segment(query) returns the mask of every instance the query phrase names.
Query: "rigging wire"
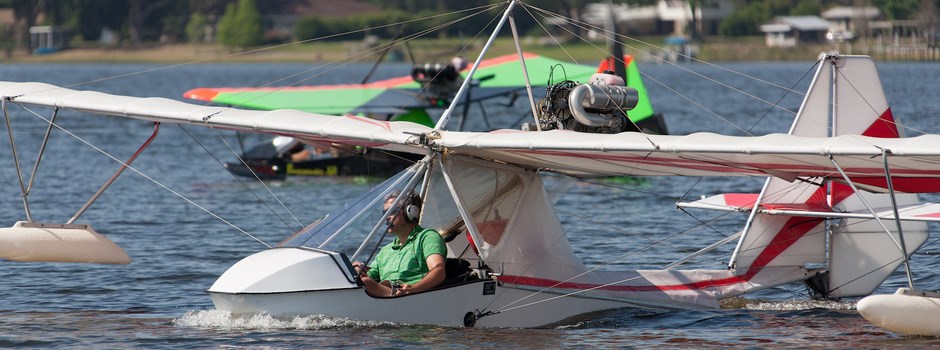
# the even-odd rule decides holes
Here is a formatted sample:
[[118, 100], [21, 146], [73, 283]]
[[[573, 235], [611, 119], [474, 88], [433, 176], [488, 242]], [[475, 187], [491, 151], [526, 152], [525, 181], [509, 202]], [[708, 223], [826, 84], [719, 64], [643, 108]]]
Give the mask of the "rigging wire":
[[[151, 68], [129, 73], [120, 74], [61, 86], [67, 88], [121, 78], [154, 72], [174, 68], [213, 61], [271, 50], [338, 37], [346, 35], [367, 32], [374, 30], [428, 20], [434, 18], [453, 15], [483, 9], [485, 12], [502, 4], [489, 4], [461, 10], [415, 19], [408, 20], [367, 28], [355, 30], [308, 39], [295, 41], [288, 43], [269, 46], [218, 56]], [[41, 93], [49, 90], [39, 90], [32, 93]]]
[[[630, 122], [636, 130], [638, 130], [646, 139], [653, 146], [658, 149], [659, 147], [648, 137], [646, 132], [640, 127], [634, 121], [628, 117], [625, 119]], [[558, 44], [558, 40], [548, 31], [542, 26], [540, 21], [524, 6], [523, 7], [526, 11], [533, 19], [537, 24], [538, 22], [540, 26], [550, 38]], [[573, 33], [572, 34], [588, 43], [596, 48], [600, 49], [595, 45], [585, 40], [581, 37]], [[571, 55], [566, 49], [565, 52], [572, 60], [576, 62]], [[622, 111], [626, 111], [618, 105], [618, 109]], [[608, 97], [612, 101], [616, 99], [612, 99], [608, 92]], [[622, 62], [622, 57], [620, 58], [614, 58]], [[562, 44], [558, 46], [563, 47]], [[603, 51], [606, 52], [606, 50]]]
[[[283, 218], [265, 201], [256, 193], [250, 189], [246, 183], [236, 175], [230, 172], [229, 172], [240, 184], [270, 211], [283, 223], [291, 230], [296, 230]], [[242, 164], [246, 166], [274, 199], [280, 204], [283, 209], [287, 211], [294, 220], [300, 227], [302, 229], [303, 225], [265, 183], [257, 175], [242, 159]], [[211, 152], [207, 149], [205, 145], [201, 142], [185, 128], [181, 124], [177, 124], [180, 128], [210, 156], [221, 166], [225, 164]], [[210, 128], [213, 129], [222, 141], [232, 152], [237, 154], [233, 148], [226, 142], [216, 128]], [[241, 160], [241, 156], [237, 158]]]
[[[693, 104], [729, 125], [743, 132], [748, 135], [753, 136], [748, 131], [708, 108], [675, 89], [669, 86], [657, 79], [645, 73], [639, 72], [646, 78], [655, 82], [678, 96]], [[769, 104], [771, 103], [720, 82], [696, 72], [689, 70], [686, 68], [682, 68], [690, 73], [724, 86], [736, 91], [740, 92]], [[569, 29], [562, 27], [562, 29], [599, 50], [605, 52], [606, 50], [601, 48], [574, 32]], [[556, 14], [557, 18], [566, 19], [568, 18]], [[622, 62], [623, 58], [614, 58]]]
[[[428, 34], [463, 21], [486, 12], [495, 6], [488, 6], [482, 10], [473, 14], [443, 23], [416, 33], [412, 34], [406, 36], [375, 47], [347, 55], [342, 58], [327, 62], [321, 65], [298, 72], [289, 76], [280, 78], [258, 86], [257, 88], [262, 88], [270, 86], [292, 78], [323, 69], [323, 70], [317, 73], [292, 82], [285, 86], [281, 86], [274, 88], [270, 91], [232, 105], [234, 107], [239, 107], [268, 95], [313, 79], [317, 78], [351, 64], [355, 63], [393, 46], [424, 36]], [[243, 91], [234, 93], [231, 95], [236, 96], [247, 92]], [[424, 87], [423, 87], [414, 96], [423, 93]], [[453, 14], [465, 11], [452, 12], [447, 14]], [[429, 19], [438, 16], [426, 17]], [[399, 111], [404, 111], [403, 106]]]
[[[549, 289], [567, 282], [579, 277], [585, 274], [606, 266], [659, 244], [665, 242], [698, 227], [694, 227], [687, 230], [668, 237], [658, 242], [654, 242], [650, 245], [628, 253], [611, 261], [594, 268], [589, 271], [560, 282], [552, 286], [544, 288], [533, 294], [522, 298], [511, 303], [498, 310], [485, 313], [482, 315], [495, 314], [534, 305], [540, 303], [578, 294], [622, 283], [628, 282], [639, 277], [622, 280], [588, 289], [560, 295], [548, 299], [537, 301], [515, 306], [512, 306]], [[823, 232], [813, 232], [801, 237], [792, 238], [782, 242], [777, 241], [777, 244], [794, 242], [805, 237], [810, 237], [813, 235], [823, 234]], [[700, 220], [703, 226], [710, 227], [708, 224], [717, 220], [726, 215], [730, 214], [730, 212], [705, 222]], [[748, 251], [756, 249], [763, 249], [769, 246], [768, 244], [761, 246], [752, 246], [741, 251]], [[791, 289], [787, 289], [783, 286], [786, 292], [792, 295], [797, 295], [798, 293]], [[745, 282], [754, 286], [752, 282], [749, 281]], [[582, 218], [583, 220], [590, 221], [590, 219]], [[615, 230], [619, 230], [618, 228], [610, 227]]]
[[[807, 75], [814, 71], [817, 66], [822, 62], [822, 59], [818, 59], [803, 75], [800, 79], [793, 84], [790, 89], [785, 90], [784, 94], [774, 103], [775, 106], [779, 105], [788, 94], [798, 85], [805, 79]], [[747, 131], [748, 135], [759, 124], [773, 111], [773, 108], [771, 107], [756, 121], [754, 123]]]
[[[696, 76], [727, 88], [761, 102], [769, 105], [773, 108], [778, 108], [791, 114], [797, 113], [781, 106], [777, 103], [771, 102], [742, 90], [719, 81], [671, 62], [665, 61], [667, 63]], [[685, 99], [729, 124], [750, 135], [746, 130], [729, 121], [712, 111], [677, 91], [671, 88], [667, 85], [643, 72], [639, 72], [646, 78], [655, 82], [679, 96]], [[546, 13], [543, 18], [550, 16], [555, 19], [565, 20], [579, 28], [586, 30], [599, 30], [609, 34], [613, 34], [607, 30], [576, 20], [541, 9], [537, 7], [527, 5], [526, 7], [531, 7], [542, 13]], [[781, 88], [787, 91], [804, 95], [805, 93], [799, 92], [789, 88], [782, 87], [781, 85], [768, 82], [764, 80], [725, 68], [722, 69], [768, 84]], [[603, 52], [607, 51], [598, 47], [579, 35], [566, 28], [562, 27], [562, 29], [585, 42], [593, 46]], [[640, 50], [620, 41], [615, 40], [616, 43], [629, 47], [635, 50]], [[614, 58], [622, 62], [622, 58]], [[722, 68], [713, 64], [708, 65]]]
[[272, 246], [259, 238], [218, 215], [206, 208], [191, 200], [182, 194], [174, 190], [153, 178], [98, 147], [88, 141], [57, 124], [52, 123], [51, 121], [24, 105], [16, 104], [45, 122], [50, 124], [93, 149], [141, 176], [174, 195], [205, 212], [211, 216], [235, 229], [243, 234], [264, 245], [269, 248]]
[[[558, 286], [595, 271], [625, 258], [652, 248], [664, 242], [689, 232], [693, 229], [692, 228], [678, 232], [663, 239], [644, 246], [620, 256], [615, 259], [590, 269], [577, 275], [571, 277], [563, 281], [559, 281], [551, 286], [545, 287], [535, 293], [526, 296], [508, 304], [495, 312], [503, 312], [512, 310], [562, 298], [581, 294], [592, 291], [628, 282], [649, 277], [650, 275], [640, 275], [608, 283], [585, 289], [563, 294], [553, 297], [524, 304], [515, 306], [513, 305], [540, 294], [550, 289]], [[666, 269], [659, 271], [654, 271], [651, 275], [669, 273]]]
[[[921, 134], [926, 134], [926, 132], [915, 128], [903, 125], [894, 120], [889, 121], [879, 118], [878, 120], [882, 122], [888, 123], [898, 128], [910, 130], [917, 132]], [[864, 96], [857, 87], [853, 84], [852, 80], [847, 77], [842, 70], [836, 69], [836, 71], [858, 96]], [[874, 115], [880, 115], [885, 111], [877, 111], [871, 104], [867, 99], [863, 99], [863, 101], [870, 111], [874, 113]], [[889, 107], [890, 110], [890, 104]]]
[[[216, 216], [216, 217], [224, 222], [228, 223], [228, 222], [222, 219], [214, 214], [194, 203], [190, 201], [181, 195], [175, 192], [159, 183], [133, 168], [130, 168], [134, 171], [148, 179], [160, 186], [163, 187], [173, 193], [187, 201], [205, 211], [211, 215]], [[83, 142], [84, 142], [93, 148], [94, 148], [100, 152], [110, 157], [114, 160], [118, 162], [122, 162], [121, 161], [115, 158], [110, 156], [110, 155], [94, 146], [89, 143], [88, 143], [75, 135], [62, 128], [57, 125], [55, 126], [60, 129], [61, 129], [70, 135], [78, 139]], [[750, 135], [750, 132], [748, 132], [754, 128], [755, 127], [753, 126], [744, 132]], [[763, 119], [768, 114], [770, 113], [770, 110], [768, 110], [768, 112], [764, 114], [765, 115], [760, 118]], [[777, 102], [778, 103], [773, 104], [775, 107], [780, 101], [779, 99]], [[230, 226], [232, 226], [236, 228], [236, 229], [238, 228], [229, 223]], [[259, 240], [260, 243], [267, 244], [262, 241]], [[530, 7], [528, 6], [524, 6], [524, 8]], [[45, 118], [42, 118], [40, 115], [39, 117], [45, 120]], [[247, 234], [247, 232], [242, 231], [242, 232]], [[783, 97], [781, 97], [781, 101], [783, 99]], [[187, 132], [186, 130], [187, 134], [189, 134], [188, 130]], [[250, 236], [253, 238], [254, 238], [253, 236], [249, 235]], [[89, 81], [92, 82], [96, 82], [94, 81]], [[73, 85], [68, 85], [71, 86], [75, 86]], [[185, 131], [185, 128], [182, 129]], [[270, 192], [270, 189], [267, 190]], [[296, 220], [296, 217], [293, 218]], [[570, 58], [570, 54], [569, 52], [569, 56]], [[177, 66], [179, 65], [175, 65], [173, 66]], [[805, 79], [805, 75], [804, 73], [804, 77]], [[791, 91], [793, 90], [789, 90], [787, 91]], [[27, 107], [23, 107], [24, 109]], [[283, 207], [283, 203], [281, 203], [282, 205]], [[271, 209], [272, 211], [273, 213], [273, 209]], [[286, 222], [285, 220], [285, 224], [287, 224]], [[568, 53], [567, 51], [564, 52]], [[217, 129], [216, 132], [218, 133]], [[200, 145], [202, 146], [201, 142]], [[205, 149], [204, 145], [203, 148]], [[217, 157], [216, 160], [218, 161]], [[665, 195], [662, 196], [666, 197]], [[254, 239], [258, 240], [257, 238]], [[554, 38], [555, 37], [551, 38], [554, 39]], [[786, 96], [786, 95], [787, 94], [783, 95]], [[181, 126], [180, 126], [181, 128], [183, 127]], [[192, 135], [189, 136], [192, 137]], [[228, 145], [228, 143], [225, 144]], [[230, 149], [232, 148], [230, 147], [229, 147]], [[215, 158], [214, 155], [213, 158]], [[265, 186], [266, 188], [268, 187], [266, 186]], [[293, 214], [290, 215], [293, 216]], [[279, 216], [278, 216], [279, 218], [281, 217]], [[698, 218], [695, 219], [698, 220]], [[284, 221], [283, 218], [282, 221]], [[699, 220], [700, 222], [702, 221], [700, 220]], [[719, 67], [721, 66], [716, 66]], [[34, 111], [33, 113], [35, 114]], [[207, 152], [208, 154], [208, 149]], [[279, 199], [278, 201], [280, 202]], [[618, 59], [620, 59], [619, 57]], [[172, 67], [171, 65], [170, 67]], [[734, 72], [733, 70], [732, 72]], [[738, 74], [740, 74], [739, 72]], [[659, 82], [658, 80], [657, 82]], [[31, 110], [30, 112], [32, 112]], [[528, 9], [527, 10], [528, 12]], [[802, 78], [801, 79], [802, 81]], [[756, 124], [755, 125], [756, 127]], [[221, 138], [221, 135], [220, 136]], [[211, 153], [210, 154], [211, 156]], [[273, 193], [272, 194], [273, 196]], [[257, 198], [257, 195], [256, 196]], [[260, 198], [259, 199], [260, 201]], [[270, 210], [270, 207], [269, 208]], [[298, 222], [299, 224], [299, 221]]]
[[[571, 296], [606, 287], [631, 281], [644, 276], [633, 277], [602, 285], [584, 290], [572, 292], [556, 297], [512, 307], [512, 305], [517, 304], [557, 286], [571, 281], [575, 279], [603, 268], [633, 255], [663, 244], [671, 245], [669, 241], [675, 238], [690, 232], [699, 227], [695, 226], [666, 237], [666, 238], [659, 241], [643, 236], [652, 243], [645, 246], [598, 265], [584, 272], [533, 293], [509, 303], [492, 313], [499, 313], [552, 300], [563, 297]], [[592, 222], [600, 225], [604, 225], [589, 218], [555, 208], [557, 211], [577, 217], [583, 221]], [[553, 246], [559, 242], [563, 237], [567, 237], [573, 225], [551, 245]], [[605, 225], [607, 228], [624, 233], [629, 233], [616, 227]], [[488, 308], [503, 294], [500, 294], [484, 308], [484, 310]], [[725, 213], [709, 221], [716, 221], [731, 213]], [[535, 264], [532, 264], [523, 271], [522, 276], [530, 268]], [[540, 260], [545, 252], [535, 259], [535, 261]], [[598, 201], [594, 206], [600, 205], [602, 201]], [[668, 273], [664, 271], [654, 273]]]
[[[603, 27], [597, 26], [593, 24], [575, 19], [529, 4], [523, 4], [524, 7], [530, 7], [538, 11], [560, 19], [580, 24], [583, 29], [588, 29], [600, 32], [607, 35], [611, 35], [642, 44], [646, 46], [653, 47], [660, 50], [673, 52], [683, 57], [711, 67], [726, 71], [730, 73], [763, 83], [783, 90], [787, 90], [796, 94], [805, 95], [805, 92], [794, 90], [778, 84], [728, 68], [673, 51], [669, 50], [664, 47], [622, 34], [610, 31]], [[642, 51], [640, 48], [615, 40], [617, 43], [637, 51]], [[668, 60], [660, 59], [660, 61], [684, 70], [688, 70]]]
[[[457, 52], [458, 56], [464, 53], [471, 46], [473, 41], [479, 38], [486, 32], [488, 28], [496, 22], [498, 17], [492, 17], [490, 21], [479, 30], [476, 35], [460, 48]], [[422, 86], [417, 94], [423, 93], [427, 86]], [[491, 8], [499, 7], [503, 4], [495, 4]], [[403, 112], [405, 110], [403, 106], [399, 108], [399, 112]], [[465, 103], [469, 104], [470, 102], [468, 99]], [[467, 117], [465, 115], [460, 118], [463, 119]], [[476, 15], [484, 12], [483, 10], [479, 13], [473, 15]], [[489, 125], [488, 122], [487, 120], [487, 125]], [[437, 76], [435, 74], [435, 79]], [[440, 74], [441, 72], [436, 73]], [[469, 90], [468, 95], [469, 97]]]
[[[328, 36], [300, 41], [292, 43], [241, 52], [222, 57], [230, 57], [250, 53], [254, 53], [266, 50], [324, 39], [336, 36], [359, 32], [422, 20], [451, 15], [482, 9], [482, 10], [469, 16], [465, 16], [436, 26], [410, 36], [398, 41], [399, 42], [412, 39], [465, 20], [469, 18], [485, 12], [497, 6], [498, 5], [488, 5], [442, 14], [430, 16], [423, 19], [405, 21], [393, 24]], [[219, 57], [210, 58], [148, 69], [130, 73], [117, 75], [66, 85], [62, 87], [71, 87], [104, 81], [131, 76], [198, 63], [219, 59]], [[147, 176], [133, 168], [130, 168], [144, 177], [174, 194], [196, 206], [265, 245], [269, 247], [271, 246], [208, 210], [191, 201], [184, 196], [172, 190], [158, 182], [154, 179]], [[295, 82], [290, 85], [295, 85], [307, 80], [314, 78], [369, 56], [373, 53], [366, 49], [365, 53], [360, 53], [358, 58], [354, 61], [343, 64], [310, 77]], [[256, 180], [257, 178], [272, 196], [287, 212], [302, 229], [303, 225], [298, 219], [270, 189], [264, 182], [259, 179], [255, 173]], [[280, 215], [255, 193], [249, 189], [250, 192], [282, 222], [289, 228], [292, 227]], [[196, 138], [180, 125], [181, 128], [194, 140], [212, 157], [221, 165], [221, 161], [217, 158], [201, 143]], [[265, 86], [297, 76], [314, 70], [310, 69], [303, 72], [279, 79], [264, 85]], [[221, 135], [217, 135], [235, 155], [244, 165], [244, 160], [237, 154]], [[397, 41], [387, 45], [389, 47], [397, 43]], [[239, 105], [252, 101], [253, 100], [246, 100]], [[238, 181], [247, 188], [245, 183], [240, 180]], [[372, 50], [373, 51], [383, 49], [380, 47]], [[74, 134], [68, 133], [77, 138]], [[89, 143], [91, 147], [95, 147]], [[104, 152], [97, 148], [100, 152]]]

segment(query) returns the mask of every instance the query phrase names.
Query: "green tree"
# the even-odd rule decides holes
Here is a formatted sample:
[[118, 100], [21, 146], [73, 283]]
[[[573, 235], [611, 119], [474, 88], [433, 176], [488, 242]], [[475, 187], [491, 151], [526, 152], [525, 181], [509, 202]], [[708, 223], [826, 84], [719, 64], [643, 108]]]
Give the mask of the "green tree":
[[228, 47], [241, 48], [253, 46], [260, 44], [262, 40], [262, 34], [263, 32], [260, 14], [254, 1], [252, 0], [239, 0], [237, 4], [229, 3], [217, 26], [218, 39], [220, 43]]
[[748, 2], [745, 6], [739, 7], [728, 17], [723, 20], [719, 26], [718, 30], [721, 35], [734, 36], [742, 36], [759, 34], [759, 27], [776, 16], [804, 14], [812, 4], [804, 4], [805, 1], [795, 4], [789, 0], [764, 0], [762, 1], [754, 1]]
[[263, 37], [263, 32], [261, 16], [254, 0], [239, 0], [238, 3], [235, 17], [238, 30], [238, 36], [236, 46], [241, 47], [246, 47], [255, 46], [261, 44]]
[[227, 4], [224, 12], [217, 24], [216, 34], [218, 42], [228, 46], [232, 46], [234, 33], [233, 32], [236, 25], [235, 18], [236, 7], [234, 3]]
[[823, 10], [819, 2], [812, 0], [801, 0], [795, 5], [790, 9], [789, 14], [792, 16], [819, 16]]
[[916, 15], [921, 0], [874, 0], [873, 4], [881, 10], [889, 20], [909, 19]]
[[129, 10], [127, 2], [122, 0], [78, 0], [76, 17], [77, 17], [78, 26], [76, 30], [84, 40], [89, 41], [98, 40], [102, 34], [102, 30], [106, 28], [112, 31], [119, 32], [125, 24], [125, 20]]
[[207, 23], [207, 19], [202, 13], [198, 12], [193, 12], [191, 15], [186, 25], [185, 32], [186, 37], [189, 42], [195, 43], [204, 41], [205, 37], [205, 27]]

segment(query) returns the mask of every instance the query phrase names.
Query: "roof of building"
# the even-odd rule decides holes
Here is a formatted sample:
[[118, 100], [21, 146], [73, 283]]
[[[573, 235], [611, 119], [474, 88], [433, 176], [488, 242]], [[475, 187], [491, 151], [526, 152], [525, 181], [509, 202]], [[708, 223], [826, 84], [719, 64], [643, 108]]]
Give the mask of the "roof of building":
[[802, 31], [821, 31], [828, 30], [832, 25], [830, 22], [817, 16], [780, 16], [775, 18], [769, 23], [760, 26], [760, 30], [763, 32], [782, 32], [794, 29]]
[[857, 18], [862, 19], [872, 19], [877, 17], [881, 14], [877, 7], [834, 7], [823, 12], [822, 11], [821, 17], [828, 19], [853, 19]]

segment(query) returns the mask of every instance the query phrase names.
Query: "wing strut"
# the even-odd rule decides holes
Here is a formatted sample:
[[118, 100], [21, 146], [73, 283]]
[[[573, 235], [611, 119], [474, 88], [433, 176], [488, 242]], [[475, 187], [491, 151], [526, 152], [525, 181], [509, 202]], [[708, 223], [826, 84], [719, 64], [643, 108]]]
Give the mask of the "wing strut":
[[[746, 236], [757, 215], [757, 210], [751, 210], [745, 225], [740, 235], [741, 239], [737, 243], [736, 247], [729, 262], [728, 269], [734, 269], [738, 254], [742, 248], [742, 245], [744, 241], [744, 236]], [[753, 205], [753, 208], [758, 208], [765, 194], [768, 190], [771, 180], [770, 178], [766, 179], [762, 189]]]
[[158, 133], [160, 124], [159, 122], [154, 122], [154, 129], [152, 134], [138, 149], [127, 161], [123, 163], [119, 168], [98, 190], [78, 211], [66, 224], [71, 224], [75, 222], [124, 171], [148, 146], [156, 137]]
[[519, 56], [519, 60], [521, 65], [521, 70], [525, 81], [525, 85], [534, 121], [537, 131], [541, 131], [541, 127], [538, 118], [537, 110], [533, 95], [531, 83], [528, 75], [527, 68], [525, 63], [523, 51], [521, 47], [514, 19], [514, 17], [510, 14], [509, 18], [510, 28], [511, 28], [516, 49]]
[[899, 216], [898, 207], [888, 164], [888, 155], [886, 149], [882, 149], [882, 155], [887, 185], [889, 192], [899, 237], [902, 255], [904, 259], [909, 286], [911, 289], [915, 289], [911, 270], [903, 233], [902, 231], [902, 227]]
[[[465, 224], [470, 234], [473, 239], [473, 243], [478, 251], [482, 248], [482, 243], [477, 242], [484, 242], [483, 236], [476, 225], [471, 214], [469, 213], [464, 205], [465, 202], [463, 198], [457, 190], [455, 185], [447, 170], [442, 158], [439, 155], [438, 160], [444, 180], [453, 198], [459, 213]], [[482, 255], [480, 258], [483, 259]]]
[[7, 102], [11, 100], [10, 96], [3, 98], [0, 106], [4, 115], [6, 125], [8, 132], [11, 148], [12, 155], [21, 191], [25, 212], [28, 222], [33, 222], [29, 208], [28, 197], [29, 191], [35, 177], [36, 172], [49, 137], [54, 120], [57, 115], [58, 108], [55, 109], [52, 119], [46, 133], [39, 153], [39, 157], [34, 167], [32, 175], [30, 177], [29, 186], [24, 185], [22, 174], [19, 164], [18, 158], [18, 154], [15, 143], [10, 120], [7, 110]]
[[517, 0], [511, 0], [496, 27], [482, 49], [478, 57], [452, 101], [451, 105], [444, 111], [435, 127], [436, 130], [441, 130], [447, 123], [451, 115], [456, 104], [462, 99], [464, 94], [466, 93], [475, 73], [484, 57], [498, 34], [510, 15], [515, 5]]
[[[18, 155], [6, 103], [13, 98], [5, 96], [0, 103], [7, 127], [15, 167], [20, 186], [27, 221], [19, 221], [9, 228], [0, 228], [0, 258], [14, 261], [37, 262], [64, 262], [118, 264], [129, 264], [130, 258], [126, 252], [107, 238], [97, 232], [89, 225], [71, 224], [81, 212], [66, 224], [41, 223], [33, 221], [28, 202], [28, 197], [35, 179], [58, 113], [59, 108], [55, 107], [52, 117], [47, 120], [49, 124], [45, 133], [27, 185], [24, 185], [23, 175], [19, 163]], [[153, 135], [137, 153], [141, 151], [156, 135], [156, 130]], [[88, 207], [94, 200], [93, 198], [82, 210]], [[95, 198], [104, 190], [105, 186], [96, 194]]]
[[[887, 152], [882, 148], [882, 154], [885, 166], [885, 172], [887, 179], [889, 189], [900, 241], [896, 240], [881, 219], [864, 198], [864, 196], [857, 196], [860, 201], [869, 211], [877, 222], [884, 230], [895, 244], [900, 250], [905, 263], [907, 275], [910, 287], [914, 289], [913, 284], [912, 275], [907, 254], [900, 223], [898, 216], [897, 206], [887, 162]], [[846, 182], [856, 194], [861, 193], [841, 167], [837, 163], [830, 153], [829, 159], [842, 176]]]

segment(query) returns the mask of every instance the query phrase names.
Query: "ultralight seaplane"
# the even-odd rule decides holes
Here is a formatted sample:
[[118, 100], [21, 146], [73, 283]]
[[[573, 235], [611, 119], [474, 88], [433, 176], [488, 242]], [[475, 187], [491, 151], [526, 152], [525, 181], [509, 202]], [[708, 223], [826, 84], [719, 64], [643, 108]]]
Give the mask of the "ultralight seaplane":
[[[514, 54], [482, 60], [468, 90], [460, 101], [453, 98], [470, 69], [456, 56], [452, 62], [415, 64], [409, 75], [376, 81], [351, 84], [275, 87], [255, 87], [195, 88], [184, 93], [184, 97], [216, 104], [256, 110], [291, 109], [320, 114], [365, 116], [382, 121], [408, 121], [432, 127], [435, 121], [432, 116], [455, 102], [453, 108], [460, 111], [456, 129], [463, 131], [471, 106], [475, 105], [489, 130], [494, 129], [487, 118], [484, 102], [504, 97], [510, 106], [526, 88], [518, 61], [523, 58], [532, 69], [527, 72], [529, 79], [539, 82], [556, 78], [573, 81], [586, 81], [593, 73], [614, 70], [616, 64], [623, 64], [622, 72], [626, 85], [638, 91], [640, 98], [635, 108], [626, 113], [632, 122], [625, 124], [647, 133], [662, 134], [668, 133], [663, 115], [654, 113], [637, 65], [632, 56], [626, 55], [622, 61], [602, 60], [598, 67], [565, 62], [530, 53]], [[264, 179], [282, 179], [289, 175], [306, 176], [369, 176], [386, 177], [394, 175], [419, 159], [420, 155], [387, 151], [363, 153], [363, 148], [322, 145], [306, 145], [294, 138], [276, 137], [245, 150], [238, 161], [225, 163], [226, 169], [236, 175]], [[546, 89], [536, 87], [533, 93], [544, 94]]]
[[[316, 223], [291, 235], [272, 248], [250, 255], [229, 268], [208, 290], [216, 307], [237, 315], [263, 313], [278, 317], [317, 314], [363, 320], [473, 327], [535, 327], [576, 322], [602, 311], [621, 308], [685, 309], [717, 308], [720, 300], [801, 280], [829, 298], [868, 296], [928, 238], [926, 221], [940, 221], [940, 205], [918, 202], [917, 193], [940, 191], [940, 135], [903, 138], [886, 100], [873, 62], [869, 57], [830, 55], [819, 58], [819, 67], [789, 133], [752, 137], [699, 133], [677, 136], [624, 132], [625, 113], [640, 96], [612, 76], [599, 73], [586, 83], [573, 84], [564, 105], [538, 109], [534, 96], [529, 95], [534, 120], [518, 130], [471, 132], [443, 130], [454, 108], [447, 109], [434, 128], [408, 122], [391, 122], [353, 116], [328, 116], [293, 110], [257, 111], [195, 105], [162, 98], [142, 98], [74, 90], [41, 83], [0, 83], [4, 110], [18, 106], [42, 106], [152, 122], [186, 124], [287, 136], [311, 143], [333, 143], [423, 155], [418, 162]], [[768, 178], [758, 194], [727, 194], [678, 205], [746, 213], [748, 218], [742, 231], [660, 269], [611, 271], [589, 268], [578, 259], [552, 207], [543, 173], [571, 176], [751, 176]], [[432, 290], [401, 296], [374, 296], [367, 294], [350, 261], [369, 261], [386, 234], [384, 219], [363, 224], [393, 191], [419, 193], [423, 200], [420, 226], [439, 230], [447, 241], [448, 265], [446, 281]], [[0, 230], [0, 257], [8, 260], [129, 263], [127, 253], [86, 224], [37, 222], [30, 219], [27, 192], [21, 186], [28, 220]], [[734, 240], [737, 244], [724, 270], [679, 270], [687, 260]], [[867, 319], [916, 320], [913, 313], [937, 319], [937, 308], [860, 307]], [[492, 41], [519, 2], [510, 1], [496, 28], [467, 75], [473, 77]], [[469, 77], [458, 90], [455, 100], [460, 100], [468, 87]], [[399, 197], [383, 218], [401, 206], [404, 199]], [[899, 304], [931, 297], [917, 293]], [[522, 56], [520, 71], [528, 69]]]

